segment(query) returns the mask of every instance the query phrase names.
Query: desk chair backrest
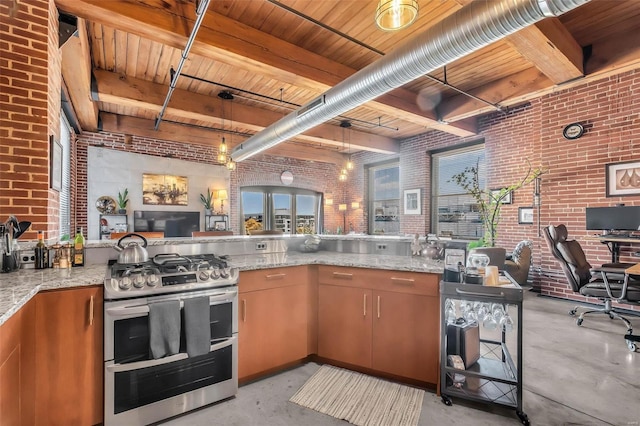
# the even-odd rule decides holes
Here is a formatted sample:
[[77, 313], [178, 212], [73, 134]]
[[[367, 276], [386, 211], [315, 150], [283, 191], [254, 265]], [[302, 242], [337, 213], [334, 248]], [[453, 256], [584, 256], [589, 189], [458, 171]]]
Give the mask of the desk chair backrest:
[[559, 262], [574, 292], [578, 292], [580, 288], [589, 282], [591, 278], [591, 266], [586, 259], [586, 256], [579, 243], [574, 240], [567, 240], [568, 236], [568, 232], [565, 225], [561, 224], [556, 227], [552, 225], [544, 228], [544, 236], [548, 246], [552, 254]]

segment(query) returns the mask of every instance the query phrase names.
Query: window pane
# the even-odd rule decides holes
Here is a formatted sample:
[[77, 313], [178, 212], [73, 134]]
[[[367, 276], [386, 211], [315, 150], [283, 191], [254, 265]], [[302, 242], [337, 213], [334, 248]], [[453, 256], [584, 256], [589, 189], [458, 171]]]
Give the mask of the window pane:
[[242, 191], [241, 196], [241, 200], [246, 230], [259, 230], [263, 229], [264, 204], [263, 202], [264, 196], [262, 192], [248, 192]]
[[[60, 141], [63, 148], [62, 181], [61, 190], [59, 194], [60, 204], [59, 224], [60, 228], [59, 236], [68, 235], [72, 238], [73, 236], [70, 223], [71, 217], [70, 213], [71, 209], [70, 197], [71, 193], [70, 189], [71, 183], [70, 163], [71, 141], [71, 132], [70, 127], [61, 109], [60, 122]], [[85, 235], [89, 232], [87, 228]]]
[[465, 190], [454, 182], [451, 178], [456, 174], [463, 172], [465, 168], [478, 166], [479, 184], [482, 189], [486, 186], [486, 170], [484, 144], [480, 148], [476, 147], [449, 151], [433, 155], [433, 177], [432, 200], [434, 216], [431, 222], [435, 224], [434, 232], [439, 235], [446, 235], [458, 238], [478, 239], [482, 237], [484, 232], [477, 206], [472, 196], [467, 194]]
[[280, 194], [274, 193], [273, 196], [274, 211], [275, 215], [275, 230], [281, 230], [285, 233], [291, 233], [291, 196], [288, 194]]
[[393, 163], [380, 166], [372, 167], [369, 173], [370, 178], [369, 181], [370, 206], [369, 211], [369, 234], [398, 234], [400, 229], [399, 223], [400, 201], [399, 167], [398, 163]]
[[302, 234], [307, 233], [314, 233], [316, 228], [315, 211], [317, 203], [317, 196], [309, 195], [296, 195], [296, 233]]

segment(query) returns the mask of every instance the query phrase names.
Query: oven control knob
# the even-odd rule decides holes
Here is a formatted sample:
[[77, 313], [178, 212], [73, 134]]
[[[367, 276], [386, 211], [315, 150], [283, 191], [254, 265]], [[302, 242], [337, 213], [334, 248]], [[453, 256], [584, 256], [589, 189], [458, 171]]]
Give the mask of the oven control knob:
[[131, 279], [128, 277], [124, 277], [120, 280], [119, 284], [119, 288], [123, 290], [127, 290], [131, 288]]
[[145, 283], [145, 279], [143, 276], [139, 275], [133, 279], [133, 286], [138, 289], [144, 287]]
[[225, 269], [221, 269], [221, 273], [220, 274], [222, 278], [228, 278], [230, 274], [230, 268], [223, 268]]
[[209, 279], [209, 274], [207, 271], [203, 270], [202, 269], [199, 273], [199, 278], [201, 281], [205, 281]]
[[155, 274], [151, 274], [147, 276], [147, 285], [151, 287], [155, 287], [158, 283], [158, 278]]
[[220, 276], [220, 270], [218, 267], [214, 267], [210, 274], [210, 275], [212, 279], [218, 279]]

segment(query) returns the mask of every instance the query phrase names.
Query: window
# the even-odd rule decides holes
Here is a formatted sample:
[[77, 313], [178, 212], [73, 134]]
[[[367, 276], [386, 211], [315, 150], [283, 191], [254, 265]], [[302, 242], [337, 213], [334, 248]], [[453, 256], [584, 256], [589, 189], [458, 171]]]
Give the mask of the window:
[[245, 187], [241, 189], [241, 207], [244, 220], [245, 232], [249, 232], [253, 230], [280, 230], [287, 234], [318, 233], [321, 228], [321, 206], [322, 194], [312, 191], [286, 187], [265, 187]]
[[432, 216], [431, 220], [432, 226], [432, 231], [439, 235], [467, 239], [480, 239], [484, 234], [483, 227], [477, 205], [472, 196], [467, 194], [462, 188], [452, 181], [452, 176], [463, 171], [466, 167], [478, 165], [479, 169], [480, 187], [486, 186], [486, 169], [484, 144], [477, 144], [469, 147], [432, 153]]
[[389, 163], [369, 167], [369, 234], [398, 234], [400, 230], [399, 222], [400, 202], [399, 163], [396, 161]]
[[60, 205], [59, 222], [60, 236], [68, 235], [71, 239], [72, 235], [71, 228], [71, 198], [70, 185], [71, 187], [70, 174], [71, 128], [61, 109], [60, 120], [60, 140], [62, 147], [63, 157], [62, 166], [62, 184], [59, 196]]

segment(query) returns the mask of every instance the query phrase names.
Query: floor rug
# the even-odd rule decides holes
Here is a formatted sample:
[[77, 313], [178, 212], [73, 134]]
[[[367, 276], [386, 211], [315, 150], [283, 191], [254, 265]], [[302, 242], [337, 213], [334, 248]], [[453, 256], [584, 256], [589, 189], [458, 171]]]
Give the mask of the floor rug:
[[323, 364], [289, 400], [300, 405], [359, 426], [386, 426], [417, 425], [420, 415], [424, 394], [422, 390], [376, 378], [363, 374]]

